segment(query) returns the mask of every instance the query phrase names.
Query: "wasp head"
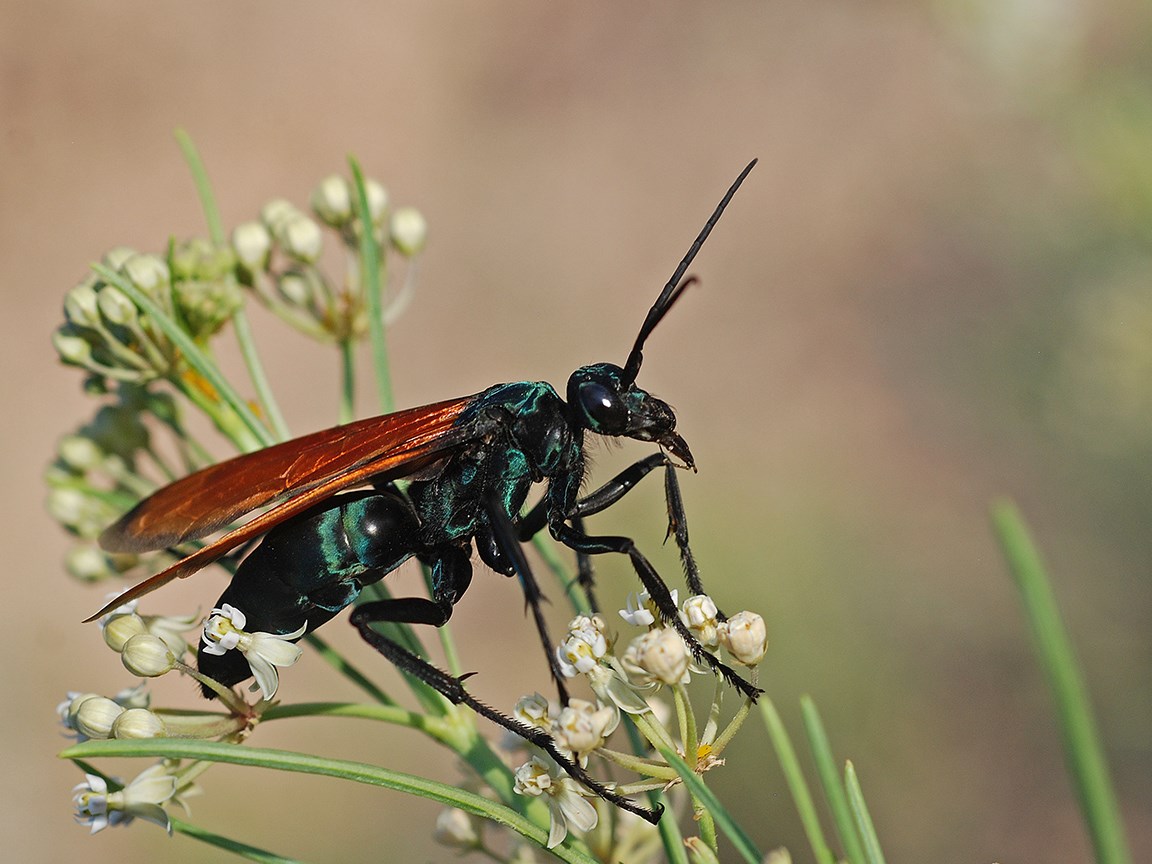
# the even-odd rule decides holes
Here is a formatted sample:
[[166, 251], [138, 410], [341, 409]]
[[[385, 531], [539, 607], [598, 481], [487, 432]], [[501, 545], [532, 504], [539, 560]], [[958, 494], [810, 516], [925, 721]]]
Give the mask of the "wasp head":
[[668, 404], [643, 390], [629, 380], [624, 369], [613, 364], [605, 363], [579, 368], [569, 379], [567, 387], [568, 405], [579, 425], [595, 433], [612, 437], [625, 437], [656, 443], [690, 467], [694, 468], [694, 462], [687, 444], [675, 431], [676, 416]]

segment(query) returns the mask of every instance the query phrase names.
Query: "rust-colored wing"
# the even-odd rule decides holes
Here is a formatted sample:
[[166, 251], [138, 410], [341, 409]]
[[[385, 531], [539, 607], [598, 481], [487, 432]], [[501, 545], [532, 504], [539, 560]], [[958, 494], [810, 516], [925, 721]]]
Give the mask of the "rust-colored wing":
[[295, 496], [383, 457], [395, 457], [398, 465], [453, 446], [442, 439], [472, 397], [467, 397], [363, 420], [311, 434], [221, 462], [191, 474], [153, 493], [101, 534], [100, 546], [113, 552], [140, 552], [165, 548], [216, 532], [245, 514], [285, 497]]
[[249, 512], [282, 499], [279, 504], [124, 593], [87, 620], [94, 620], [117, 606], [156, 590], [174, 579], [186, 577], [271, 528], [344, 489], [351, 488], [381, 474], [410, 475], [465, 442], [466, 431], [452, 428], [472, 396], [367, 419], [318, 432], [213, 465], [166, 486], [147, 498], [103, 533], [99, 541], [106, 550], [136, 552], [164, 548], [216, 532]]

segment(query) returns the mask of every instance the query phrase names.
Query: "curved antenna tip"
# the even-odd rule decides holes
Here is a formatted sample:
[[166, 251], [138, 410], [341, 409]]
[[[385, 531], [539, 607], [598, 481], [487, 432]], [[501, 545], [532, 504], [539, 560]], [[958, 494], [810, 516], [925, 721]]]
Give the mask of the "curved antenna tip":
[[623, 385], [627, 387], [634, 383], [642, 364], [643, 357], [642, 353], [644, 342], [686, 287], [696, 281], [694, 276], [681, 282], [686, 271], [739, 188], [759, 159], [753, 158], [743, 170], [729, 188], [675, 270], [646, 316], [633, 347], [624, 366]]

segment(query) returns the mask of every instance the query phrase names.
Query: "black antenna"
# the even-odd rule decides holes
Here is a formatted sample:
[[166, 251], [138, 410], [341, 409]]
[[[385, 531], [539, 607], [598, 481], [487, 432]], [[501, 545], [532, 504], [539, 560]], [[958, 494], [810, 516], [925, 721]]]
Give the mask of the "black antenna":
[[753, 159], [743, 170], [725, 194], [667, 283], [647, 315], [625, 364], [621, 383], [624, 388], [631, 386], [635, 381], [643, 361], [642, 349], [647, 336], [651, 333], [687, 287], [696, 281], [695, 277], [690, 277], [681, 283], [681, 279], [745, 178], [759, 160]]

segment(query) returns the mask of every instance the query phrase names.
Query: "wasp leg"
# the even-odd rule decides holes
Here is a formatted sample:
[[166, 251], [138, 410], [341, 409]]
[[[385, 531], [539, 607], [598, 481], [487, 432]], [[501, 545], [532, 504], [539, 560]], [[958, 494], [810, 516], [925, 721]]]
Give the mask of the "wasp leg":
[[[583, 552], [576, 552], [577, 568], [577, 582], [581, 587], [591, 610], [595, 613], [601, 612], [601, 608], [594, 591], [595, 582], [593, 565], [591, 557]], [[582, 534], [586, 534], [582, 516], [574, 516], [571, 521], [575, 529]]]
[[[583, 517], [601, 512], [620, 500], [652, 471], [660, 467], [665, 467], [665, 492], [669, 522], [667, 535], [674, 538], [679, 551], [689, 591], [694, 595], [705, 593], [697, 564], [690, 548], [686, 514], [674, 464], [662, 453], [655, 453], [633, 464], [600, 487], [577, 502], [569, 518], [577, 532], [585, 534], [581, 521]], [[521, 540], [526, 540], [545, 527], [547, 516], [547, 499], [543, 499], [520, 521], [519, 530]], [[587, 555], [577, 550], [578, 579], [595, 611], [599, 609], [591, 594], [593, 580], [591, 563]]]
[[[523, 590], [526, 605], [531, 611], [562, 705], [568, 705], [569, 696], [556, 654], [556, 645], [549, 633], [542, 606], [545, 598], [525, 556], [514, 526], [500, 505], [492, 501], [486, 508], [493, 539], [503, 558], [485, 561], [499, 572], [513, 573], [518, 576]], [[495, 551], [478, 543], [483, 558], [485, 549], [491, 553]]]
[[[690, 548], [686, 515], [675, 466], [666, 460], [665, 477], [665, 492], [669, 521], [669, 534], [674, 537], [679, 550], [687, 586], [692, 595], [699, 595], [705, 593], [697, 564]], [[723, 613], [719, 613], [720, 620], [725, 620]]]
[[728, 683], [735, 687], [749, 698], [755, 700], [763, 691], [748, 682], [703, 647], [680, 618], [668, 587], [651, 564], [638, 549], [632, 539], [621, 536], [590, 536], [579, 533], [565, 522], [551, 527], [555, 538], [571, 549], [591, 555], [613, 553], [628, 555], [641, 582], [660, 612], [665, 624], [674, 628], [685, 641], [697, 661], [704, 663], [722, 675]]
[[374, 622], [433, 623], [444, 610], [438, 603], [422, 598], [406, 600], [379, 601], [363, 604], [353, 611], [351, 621], [366, 642], [399, 669], [428, 685], [454, 704], [465, 705], [492, 722], [545, 751], [572, 778], [614, 805], [633, 813], [653, 824], [659, 821], [663, 808], [650, 809], [644, 808], [617, 794], [594, 778], [560, 751], [550, 736], [541, 729], [524, 724], [473, 697], [465, 688], [461, 680], [437, 668], [372, 628]]

